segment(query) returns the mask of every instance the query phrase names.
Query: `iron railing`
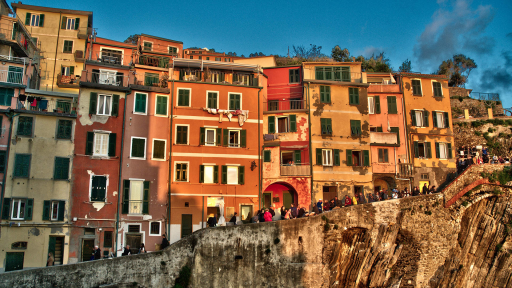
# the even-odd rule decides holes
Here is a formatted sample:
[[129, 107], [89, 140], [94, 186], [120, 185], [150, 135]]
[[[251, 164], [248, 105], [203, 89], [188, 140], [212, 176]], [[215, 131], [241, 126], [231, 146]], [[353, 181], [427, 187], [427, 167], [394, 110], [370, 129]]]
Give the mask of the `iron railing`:
[[470, 98], [476, 99], [479, 100], [485, 100], [496, 101], [500, 101], [500, 98], [499, 93], [485, 93], [475, 92], [471, 92], [470, 94]]
[[143, 210], [143, 201], [141, 200], [130, 200], [129, 203], [129, 214], [142, 214]]
[[306, 109], [306, 100], [298, 99], [288, 99], [286, 100], [268, 100], [268, 102], [264, 102], [265, 108], [266, 106], [266, 111], [274, 111], [293, 110], [297, 110]]
[[308, 163], [301, 163], [299, 164], [281, 164], [281, 169], [280, 167], [281, 175], [282, 176], [310, 176], [310, 164]]
[[97, 72], [86, 71], [82, 76], [81, 82], [86, 82], [93, 83], [123, 87], [127, 87], [131, 84], [129, 75], [125, 75], [117, 73]]
[[409, 163], [400, 163], [398, 164], [399, 168], [399, 172], [400, 178], [409, 178], [413, 176], [413, 164]]
[[6, 83], [19, 84], [23, 84], [23, 72], [16, 72], [3, 69], [1, 70], [0, 71], [0, 82]]
[[42, 100], [29, 102], [28, 98], [24, 101], [20, 101], [18, 97], [18, 99], [16, 108], [18, 109], [34, 111], [43, 112], [49, 112], [67, 114], [76, 114], [76, 106], [72, 100], [65, 100], [47, 99], [43, 98]]

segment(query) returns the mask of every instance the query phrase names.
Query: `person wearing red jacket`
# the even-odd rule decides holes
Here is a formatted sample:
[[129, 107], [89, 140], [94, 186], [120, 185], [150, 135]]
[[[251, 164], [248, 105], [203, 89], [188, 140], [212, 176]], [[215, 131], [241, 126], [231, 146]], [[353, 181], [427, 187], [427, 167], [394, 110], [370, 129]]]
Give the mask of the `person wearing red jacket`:
[[268, 209], [265, 209], [264, 215], [263, 215], [265, 223], [266, 222], [272, 222], [272, 216]]
[[352, 205], [352, 201], [348, 195], [346, 195], [345, 199], [344, 206], [350, 206]]

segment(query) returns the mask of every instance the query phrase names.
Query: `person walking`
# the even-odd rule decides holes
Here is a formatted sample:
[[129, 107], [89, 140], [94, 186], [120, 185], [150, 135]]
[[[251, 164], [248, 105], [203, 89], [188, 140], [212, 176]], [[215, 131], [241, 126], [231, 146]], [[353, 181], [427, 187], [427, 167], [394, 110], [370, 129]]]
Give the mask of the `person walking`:
[[160, 247], [161, 251], [162, 250], [169, 246], [169, 243], [167, 239], [165, 234], [163, 234], [162, 237], [162, 241]]
[[320, 200], [317, 202], [318, 213], [322, 213], [323, 204], [322, 199], [318, 199]]
[[237, 213], [236, 211], [232, 217], [229, 222], [234, 223], [232, 224], [236, 225], [237, 219]]
[[53, 266], [54, 264], [54, 257], [52, 252], [49, 252], [47, 261], [47, 265], [45, 266]]
[[429, 190], [427, 184], [425, 183], [422, 190], [422, 194], [427, 195]]

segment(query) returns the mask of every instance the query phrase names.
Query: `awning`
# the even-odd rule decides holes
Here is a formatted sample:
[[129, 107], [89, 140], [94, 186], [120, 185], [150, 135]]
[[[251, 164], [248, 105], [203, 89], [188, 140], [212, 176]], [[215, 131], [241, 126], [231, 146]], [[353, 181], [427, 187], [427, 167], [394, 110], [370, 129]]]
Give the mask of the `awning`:
[[245, 71], [257, 73], [258, 71], [258, 65], [245, 64], [228, 62], [211, 61], [180, 58], [173, 58], [173, 67], [178, 67], [197, 68], [204, 69], [204, 68], [224, 70], [228, 70]]

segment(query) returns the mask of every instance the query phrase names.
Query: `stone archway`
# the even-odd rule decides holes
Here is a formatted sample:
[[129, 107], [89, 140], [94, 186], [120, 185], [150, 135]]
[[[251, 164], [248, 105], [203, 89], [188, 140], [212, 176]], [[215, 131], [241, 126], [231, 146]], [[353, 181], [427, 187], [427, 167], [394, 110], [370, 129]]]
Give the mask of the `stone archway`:
[[387, 176], [383, 176], [376, 178], [373, 180], [375, 189], [379, 189], [376, 187], [380, 187], [381, 190], [390, 190], [395, 188], [396, 187], [396, 183], [394, 178]]
[[290, 208], [290, 204], [294, 204], [294, 206], [301, 204], [299, 200], [298, 194], [296, 190], [293, 186], [288, 183], [284, 182], [276, 182], [269, 185], [263, 192], [260, 207], [268, 208], [272, 204], [275, 208], [279, 208], [284, 205], [286, 208]]

